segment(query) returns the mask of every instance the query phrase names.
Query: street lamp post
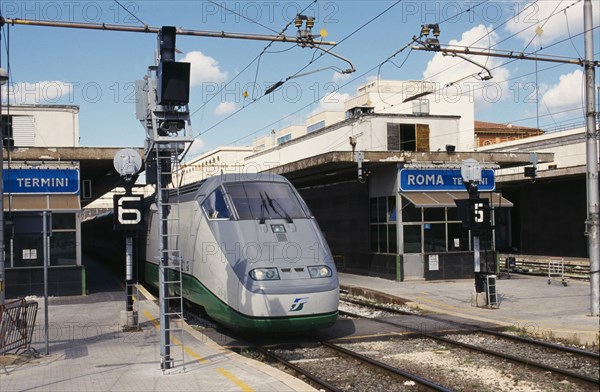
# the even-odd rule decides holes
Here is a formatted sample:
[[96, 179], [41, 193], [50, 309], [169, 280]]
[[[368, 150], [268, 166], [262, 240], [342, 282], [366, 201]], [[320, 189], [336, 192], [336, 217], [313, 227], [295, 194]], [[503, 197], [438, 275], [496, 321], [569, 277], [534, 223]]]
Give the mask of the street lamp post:
[[8, 79], [8, 73], [4, 68], [0, 68], [0, 132], [2, 141], [0, 147], [0, 305], [5, 304], [5, 255], [4, 232], [4, 215], [3, 211], [4, 207], [4, 196], [3, 198], [4, 190], [3, 152], [4, 144], [4, 123], [2, 120], [2, 100], [1, 87], [7, 83]]

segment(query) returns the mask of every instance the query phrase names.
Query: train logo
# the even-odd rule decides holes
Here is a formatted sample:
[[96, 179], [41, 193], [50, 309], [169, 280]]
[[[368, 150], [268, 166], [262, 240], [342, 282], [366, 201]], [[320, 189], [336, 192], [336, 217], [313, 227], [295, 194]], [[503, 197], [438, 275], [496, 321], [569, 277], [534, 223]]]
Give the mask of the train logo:
[[296, 298], [293, 303], [290, 309], [289, 310], [290, 312], [301, 311], [306, 303], [308, 302], [308, 298], [306, 297], [302, 298]]

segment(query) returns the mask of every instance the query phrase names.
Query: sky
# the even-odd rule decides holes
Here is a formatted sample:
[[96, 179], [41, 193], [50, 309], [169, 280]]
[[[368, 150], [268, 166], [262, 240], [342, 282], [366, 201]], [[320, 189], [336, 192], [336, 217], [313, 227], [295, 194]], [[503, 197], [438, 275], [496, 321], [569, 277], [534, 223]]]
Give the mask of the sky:
[[[490, 70], [493, 79], [484, 82], [476, 76], [483, 68], [461, 59], [432, 52], [411, 50], [409, 42], [420, 33], [422, 24], [440, 24], [440, 44], [496, 52], [537, 52], [538, 57], [584, 58], [583, 23], [583, 1], [469, 1], [376, 1], [358, 0], [336, 1], [64, 1], [0, 1], [2, 17], [25, 19], [144, 26], [176, 26], [184, 29], [267, 35], [297, 35], [292, 20], [300, 12], [316, 19], [312, 32], [338, 44], [331, 51], [351, 62], [356, 71], [350, 75], [338, 72], [350, 67], [348, 63], [321, 50], [288, 43], [184, 36], [177, 36], [178, 60], [192, 63], [190, 110], [195, 141], [190, 156], [225, 145], [250, 145], [254, 139], [293, 124], [304, 124], [306, 116], [321, 110], [343, 109], [343, 100], [354, 95], [359, 86], [374, 79], [427, 80], [473, 93], [476, 120], [536, 127], [551, 130], [584, 124], [583, 93], [584, 71], [580, 65], [505, 59], [479, 56], [470, 59]], [[10, 82], [2, 91], [3, 103], [9, 95], [10, 103], [79, 105], [80, 146], [142, 147], [146, 134], [135, 115], [135, 81], [143, 78], [154, 61], [157, 46], [155, 34], [90, 30], [24, 25], [2, 27], [1, 66], [10, 69]], [[594, 58], [600, 58], [600, 4], [593, 2]], [[265, 89], [295, 74], [276, 91], [264, 97]]]

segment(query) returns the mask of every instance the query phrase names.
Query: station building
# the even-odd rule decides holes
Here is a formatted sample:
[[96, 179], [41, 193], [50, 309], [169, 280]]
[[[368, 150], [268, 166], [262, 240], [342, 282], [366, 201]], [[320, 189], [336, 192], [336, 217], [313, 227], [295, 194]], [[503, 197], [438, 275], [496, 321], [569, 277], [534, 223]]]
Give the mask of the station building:
[[[529, 152], [511, 153], [479, 151], [471, 96], [439, 97], [434, 94], [435, 85], [419, 81], [373, 81], [359, 87], [356, 96], [344, 102], [344, 111], [312, 113], [303, 125], [292, 125], [255, 140], [250, 151], [242, 151], [244, 157], [228, 163], [222, 158], [219, 148], [189, 163], [183, 170], [194, 171], [194, 167], [203, 166], [206, 173], [240, 172], [250, 176], [253, 171], [268, 171], [285, 175], [301, 193], [324, 232], [340, 271], [376, 276], [398, 280], [421, 279], [445, 279], [471, 277], [473, 270], [473, 239], [470, 233], [462, 229], [455, 200], [469, 198], [459, 173], [464, 159], [476, 159], [491, 170], [521, 166], [529, 161]], [[493, 207], [493, 231], [481, 240], [484, 262], [490, 265], [495, 263], [495, 249], [509, 246], [512, 201], [491, 185], [490, 190], [481, 194]], [[531, 129], [515, 129], [508, 127], [504, 130], [495, 129], [494, 137], [518, 139], [540, 133]], [[414, 170], [421, 175], [412, 188], [403, 183], [402, 170]], [[539, 162], [552, 161], [552, 153], [539, 153]], [[413, 96], [423, 97], [403, 103], [405, 99]]]
[[44, 262], [43, 213], [47, 215], [46, 232], [49, 237], [49, 269], [48, 286], [50, 295], [79, 295], [86, 292], [85, 270], [82, 265], [81, 240], [81, 208], [118, 184], [118, 178], [112, 167], [112, 161], [117, 148], [87, 148], [79, 146], [79, 107], [71, 105], [12, 105], [2, 107], [3, 151], [3, 171], [4, 185], [3, 194], [6, 298], [30, 295], [42, 295], [44, 286], [43, 269]]

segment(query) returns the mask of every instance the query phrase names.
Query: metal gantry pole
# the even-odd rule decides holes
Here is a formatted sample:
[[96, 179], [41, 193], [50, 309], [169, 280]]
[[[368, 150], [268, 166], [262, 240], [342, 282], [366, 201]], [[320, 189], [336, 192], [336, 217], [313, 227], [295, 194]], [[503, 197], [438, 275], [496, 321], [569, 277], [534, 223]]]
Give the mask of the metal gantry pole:
[[43, 211], [42, 215], [43, 223], [42, 222], [43, 230], [43, 258], [44, 266], [43, 270], [44, 278], [44, 318], [45, 354], [48, 355], [49, 353], [49, 322], [48, 317], [49, 313], [48, 308], [48, 274], [49, 256], [48, 215], [48, 211]]
[[593, 46], [593, 21], [591, 0], [584, 0], [584, 9], [585, 75], [586, 139], [587, 193], [587, 211], [586, 230], [588, 238], [588, 246], [590, 262], [590, 310], [592, 316], [598, 316], [600, 304], [600, 253], [599, 230], [600, 219], [599, 212], [598, 153], [598, 137], [596, 127], [595, 96], [594, 92], [595, 84], [595, 72]]
[[157, 152], [156, 156], [157, 176], [157, 199], [159, 231], [159, 292], [161, 355], [162, 361], [161, 366], [163, 370], [170, 369], [172, 364], [170, 345], [170, 332], [169, 305], [169, 263], [168, 222], [169, 209], [168, 204], [169, 195], [167, 187], [168, 183], [166, 172], [170, 172], [170, 169], [166, 167], [166, 160], [161, 156], [160, 145], [155, 146]]
[[[133, 292], [132, 288], [133, 284], [133, 239], [129, 234], [126, 238], [126, 302], [126, 312], [133, 312]], [[129, 324], [129, 317], [127, 317], [127, 326], [134, 326]]]

